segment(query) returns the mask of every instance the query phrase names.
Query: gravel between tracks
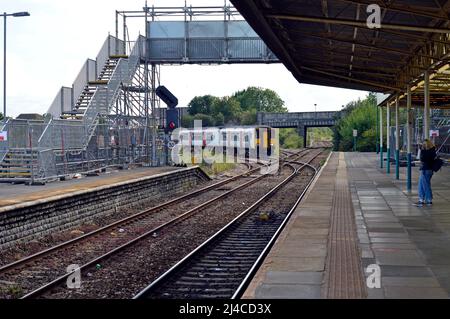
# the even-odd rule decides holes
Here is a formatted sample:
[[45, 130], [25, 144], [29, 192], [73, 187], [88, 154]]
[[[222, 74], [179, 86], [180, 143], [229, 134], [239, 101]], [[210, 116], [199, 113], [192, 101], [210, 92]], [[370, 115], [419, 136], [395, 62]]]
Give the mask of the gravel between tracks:
[[159, 205], [172, 199], [202, 188], [228, 178], [245, 173], [248, 169], [246, 165], [242, 164], [230, 170], [221, 173], [212, 180], [198, 185], [185, 192], [179, 192], [170, 196], [166, 196], [156, 199], [150, 199], [142, 204], [141, 209], [121, 209], [110, 215], [94, 218], [88, 222], [64, 231], [58, 232], [24, 243], [17, 244], [11, 249], [0, 251], [0, 266], [5, 265], [25, 257], [46, 249], [66, 241], [79, 237], [79, 236], [92, 231], [136, 213], [146, 207], [151, 207]]
[[156, 238], [150, 237], [103, 261], [100, 268], [93, 267], [82, 272], [82, 289], [70, 290], [62, 285], [43, 295], [42, 298], [129, 298], [177, 262], [234, 218], [242, 211], [254, 202], [291, 173], [291, 169], [285, 168], [279, 176], [269, 176], [241, 191], [237, 194], [233, 194], [183, 221], [157, 234]]
[[285, 167], [281, 176], [271, 176], [223, 200], [168, 229], [157, 234], [156, 238], [150, 237], [103, 261], [99, 267], [92, 267], [82, 272], [82, 289], [70, 290], [63, 285], [56, 287], [51, 291], [44, 294], [42, 298], [130, 298], [136, 293], [216, 232], [282, 180], [290, 174], [291, 170]]

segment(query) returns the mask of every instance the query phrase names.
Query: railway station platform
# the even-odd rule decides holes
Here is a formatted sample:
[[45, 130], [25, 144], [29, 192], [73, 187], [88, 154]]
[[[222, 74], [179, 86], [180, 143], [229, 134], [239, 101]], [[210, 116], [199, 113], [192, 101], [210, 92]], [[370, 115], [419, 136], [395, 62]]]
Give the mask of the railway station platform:
[[132, 181], [137, 179], [177, 170], [177, 167], [141, 167], [137, 168], [121, 170], [109, 170], [105, 173], [99, 175], [72, 179], [68, 180], [51, 182], [44, 185], [36, 185], [30, 186], [23, 184], [0, 183], [0, 207], [12, 206], [17, 204], [47, 199], [52, 197], [64, 195], [69, 195], [77, 192], [90, 190], [104, 186], [123, 182]]
[[413, 170], [413, 193], [406, 192], [406, 168], [401, 168], [400, 180], [395, 180], [395, 174], [387, 175], [385, 171], [379, 168], [378, 156], [374, 153], [333, 153], [307, 195], [297, 208], [244, 294], [243, 298], [290, 298], [294, 299], [311, 298], [373, 298], [377, 299], [418, 298], [448, 298], [450, 291], [450, 167], [445, 167], [433, 176], [432, 183], [434, 195], [433, 206], [420, 208], [413, 206], [417, 199], [418, 167]]

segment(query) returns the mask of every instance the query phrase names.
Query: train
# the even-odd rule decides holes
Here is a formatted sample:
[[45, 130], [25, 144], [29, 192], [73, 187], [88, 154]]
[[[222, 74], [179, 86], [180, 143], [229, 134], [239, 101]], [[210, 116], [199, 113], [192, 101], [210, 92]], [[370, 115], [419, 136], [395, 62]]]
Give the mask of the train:
[[249, 160], [263, 161], [272, 159], [279, 154], [278, 131], [268, 126], [241, 126], [237, 127], [216, 127], [194, 128], [190, 129], [182, 128], [172, 136], [172, 140], [181, 148], [193, 154], [197, 151], [202, 150], [202, 152], [209, 150], [216, 154], [220, 154], [224, 156]]

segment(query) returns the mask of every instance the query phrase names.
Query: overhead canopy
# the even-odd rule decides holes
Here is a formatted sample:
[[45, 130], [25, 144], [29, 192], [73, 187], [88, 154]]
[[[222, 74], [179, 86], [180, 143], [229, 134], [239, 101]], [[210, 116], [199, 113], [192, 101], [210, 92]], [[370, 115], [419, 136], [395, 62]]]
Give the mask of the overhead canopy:
[[[444, 0], [261, 0], [230, 0], [271, 49], [301, 83], [347, 88], [394, 94], [406, 91], [407, 84], [411, 86], [416, 100], [420, 102], [423, 91], [423, 74], [427, 70], [431, 73], [431, 106], [450, 105], [449, 85], [450, 31], [449, 27], [450, 15], [450, 0]], [[372, 4], [377, 4], [381, 9], [381, 28], [371, 29], [367, 24], [367, 20], [372, 13], [367, 7]]]

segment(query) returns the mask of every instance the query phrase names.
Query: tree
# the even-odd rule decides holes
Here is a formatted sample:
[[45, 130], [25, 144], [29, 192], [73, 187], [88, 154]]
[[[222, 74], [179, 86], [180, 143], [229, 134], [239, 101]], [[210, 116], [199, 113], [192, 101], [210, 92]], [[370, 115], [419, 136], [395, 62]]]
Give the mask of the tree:
[[181, 119], [181, 126], [184, 128], [188, 128], [193, 127], [193, 122], [194, 120], [192, 115], [188, 114], [184, 115], [183, 115]]
[[285, 129], [280, 129], [279, 134], [279, 142], [282, 148], [298, 149], [303, 147], [303, 137], [299, 136], [295, 129], [291, 128], [283, 128]]
[[278, 94], [272, 90], [268, 89], [264, 89], [256, 87], [250, 87], [244, 90], [236, 92], [233, 97], [237, 99], [239, 102], [243, 111], [250, 111], [254, 110], [257, 112], [287, 112], [288, 110], [284, 105], [284, 101], [280, 98]]
[[225, 119], [223, 114], [221, 113], [216, 114], [218, 115], [214, 115], [215, 123], [216, 126], [223, 126], [225, 123]]
[[[269, 89], [265, 89], [254, 87], [248, 87], [250, 88], [237, 92], [230, 97], [224, 97], [220, 98], [209, 95], [194, 97], [188, 105], [188, 112], [192, 117], [198, 114], [211, 115], [216, 125], [236, 124], [249, 125], [253, 125], [257, 123], [257, 112], [261, 111], [268, 112], [287, 112], [287, 109], [284, 105], [284, 101], [279, 97], [277, 93]], [[186, 117], [183, 123], [191, 123], [192, 118]]]
[[194, 122], [196, 120], [200, 120], [202, 121], [202, 125], [203, 127], [207, 127], [214, 126], [215, 125], [215, 121], [213, 117], [211, 115], [203, 114], [199, 114], [201, 113], [197, 114], [193, 117]]
[[212, 106], [217, 102], [218, 98], [210, 95], [204, 95], [206, 96], [202, 96], [194, 97], [188, 105], [188, 111], [190, 115], [195, 115], [200, 113], [203, 114], [211, 114]]
[[353, 130], [358, 130], [357, 147], [357, 151], [375, 151], [376, 147], [376, 114], [377, 110], [376, 103], [376, 95], [371, 93], [364, 100], [360, 100], [349, 103], [344, 109], [337, 120], [334, 129], [334, 144], [335, 150], [344, 151], [351, 151], [353, 148]]
[[239, 101], [232, 97], [224, 97], [215, 102], [212, 109], [212, 114], [216, 116], [220, 113], [224, 116], [224, 123], [229, 124], [237, 124], [241, 121], [239, 119], [242, 111], [240, 105]]
[[242, 112], [240, 119], [240, 124], [245, 125], [252, 125], [256, 124], [257, 120], [257, 113], [255, 109], [247, 111]]

